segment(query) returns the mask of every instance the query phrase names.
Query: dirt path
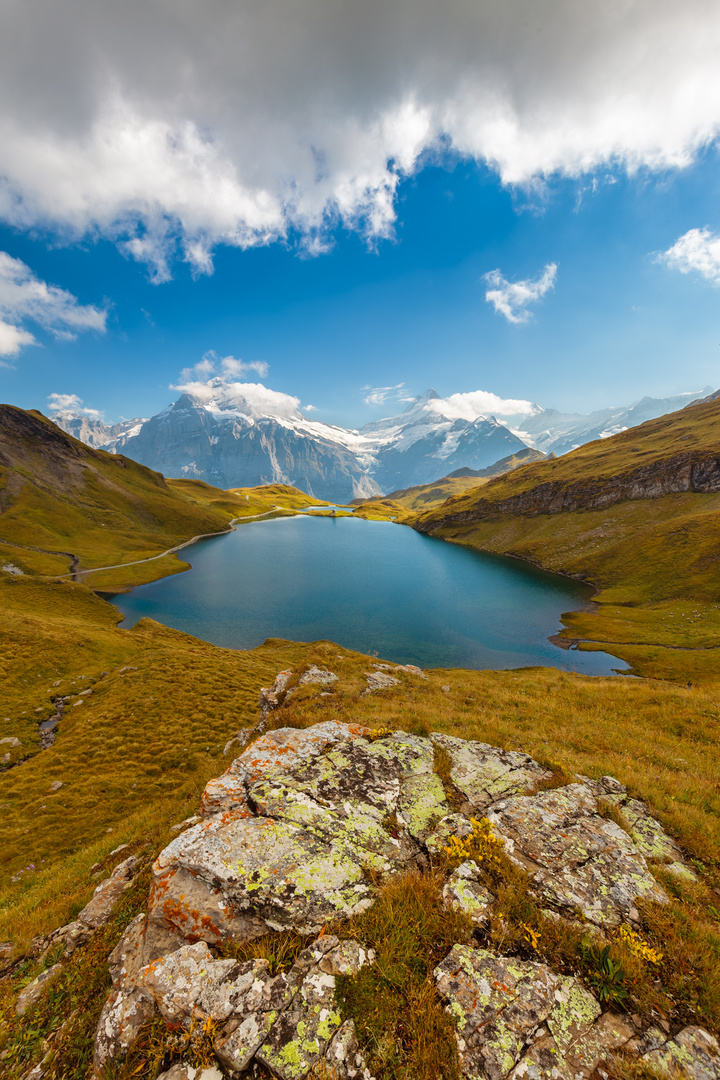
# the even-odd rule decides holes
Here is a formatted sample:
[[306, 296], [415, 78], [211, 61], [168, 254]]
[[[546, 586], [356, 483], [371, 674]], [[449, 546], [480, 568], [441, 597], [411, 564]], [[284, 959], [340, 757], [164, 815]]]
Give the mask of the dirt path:
[[217, 532], [197, 535], [186, 541], [172, 547], [157, 555], [134, 561], [118, 564], [81, 570], [77, 569], [77, 561], [72, 573], [53, 576], [60, 577], [71, 577], [76, 581], [83, 581], [88, 574], [115, 569], [120, 569], [153, 561], [163, 558], [193, 544], [202, 539], [224, 535], [234, 530], [237, 523], [262, 518], [281, 511], [292, 513], [296, 511], [276, 505], [273, 509], [260, 514], [239, 517], [231, 520], [227, 529]]

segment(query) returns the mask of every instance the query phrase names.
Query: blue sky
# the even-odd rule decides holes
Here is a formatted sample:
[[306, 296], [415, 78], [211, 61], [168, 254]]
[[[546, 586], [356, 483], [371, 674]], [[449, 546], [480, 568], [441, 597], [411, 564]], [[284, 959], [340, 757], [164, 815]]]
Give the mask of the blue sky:
[[[673, 87], [684, 108], [660, 99], [641, 70], [633, 106], [631, 71], [621, 117], [632, 115], [635, 128], [608, 142], [601, 119], [621, 107], [605, 84], [579, 84], [575, 111], [561, 114], [561, 85], [545, 103], [569, 138], [547, 150], [548, 120], [522, 110], [523, 81], [513, 88], [517, 121], [511, 149], [489, 151], [478, 134], [488, 122], [475, 102], [476, 125], [468, 136], [465, 114], [449, 109], [450, 89], [419, 81], [415, 89], [443, 116], [432, 128], [416, 111], [393, 113], [395, 126], [360, 128], [350, 75], [345, 108], [319, 118], [312, 133], [317, 175], [303, 181], [302, 116], [290, 134], [287, 100], [242, 122], [263, 122], [261, 178], [252, 177], [244, 146], [223, 142], [217, 102], [185, 87], [178, 115], [214, 115], [215, 128], [194, 153], [215, 154], [205, 171], [208, 187], [198, 194], [177, 163], [159, 159], [133, 189], [107, 196], [107, 176], [117, 177], [117, 159], [141, 173], [143, 157], [128, 136], [111, 164], [82, 156], [66, 130], [68, 122], [87, 134], [107, 103], [102, 80], [69, 90], [62, 117], [47, 95], [29, 103], [16, 94], [0, 128], [22, 116], [39, 131], [53, 127], [66, 164], [17, 142], [0, 162], [0, 318], [0, 398], [46, 411], [50, 394], [74, 395], [109, 419], [153, 414], [174, 399], [181, 374], [210, 351], [256, 365], [241, 376], [298, 398], [320, 420], [354, 426], [401, 409], [403, 399], [434, 386], [442, 396], [478, 390], [577, 412], [720, 384], [720, 228], [717, 129], [720, 95], [710, 93], [717, 115], [688, 101], [689, 72], [703, 63], [705, 44], [696, 42], [696, 54], [654, 74]], [[635, 30], [618, 19], [599, 56], [620, 56]], [[150, 86], [141, 100], [145, 115], [171, 116], [165, 94]], [[664, 6], [648, 6], [644, 16], [656, 32], [678, 37], [677, 23], [664, 24]], [[222, 203], [227, 162], [218, 158], [220, 145], [245, 186]], [[289, 178], [303, 197], [271, 205], [272, 184]], [[77, 205], [63, 184], [83, 183], [93, 167], [100, 178]], [[131, 74], [125, 55], [104, 58], [109, 71]], [[300, 83], [308, 101], [321, 90], [306, 73]], [[346, 46], [342, 24], [331, 39], [340, 61]], [[172, 202], [175, 187], [178, 175], [189, 186]], [[462, 51], [456, 40], [445, 44], [450, 59]], [[347, 145], [348, 116], [360, 130]], [[368, 64], [381, 45], [369, 38]], [[506, 73], [516, 69], [512, 50], [505, 59]], [[481, 61], [470, 57], [468, 71], [482, 70]], [[196, 47], [191, 38], [183, 45], [194, 60]], [[517, 56], [524, 47], [519, 15]], [[386, 109], [397, 107], [390, 84]], [[394, 73], [392, 58], [385, 58], [387, 78]], [[116, 118], [107, 130], [126, 131]], [[545, 3], [548, 24], [557, 12]], [[240, 113], [225, 119], [230, 132]], [[206, 45], [220, 48], [212, 32]], [[500, 305], [486, 298], [494, 288]]]

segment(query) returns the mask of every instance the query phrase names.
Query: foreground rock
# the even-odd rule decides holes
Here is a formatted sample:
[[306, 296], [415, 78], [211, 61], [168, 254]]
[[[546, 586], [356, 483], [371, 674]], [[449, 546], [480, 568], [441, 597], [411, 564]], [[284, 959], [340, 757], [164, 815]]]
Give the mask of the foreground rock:
[[485, 950], [456, 945], [435, 972], [439, 995], [446, 1001], [457, 1030], [461, 1065], [464, 1076], [496, 1080], [546, 1077], [561, 1080], [575, 1080], [591, 1076], [596, 1067], [636, 1033], [630, 1022], [610, 1013], [603, 1014], [597, 1000], [574, 978], [557, 976], [544, 964], [498, 957]]
[[[354, 974], [373, 959], [361, 943], [332, 936], [325, 927], [371, 906], [380, 882], [407, 869], [425, 867], [449, 846], [473, 835], [476, 815], [485, 815], [509, 857], [528, 872], [538, 904], [555, 916], [593, 924], [599, 932], [638, 920], [638, 902], [668, 900], [650, 872], [648, 858], [685, 870], [679, 848], [614, 779], [584, 780], [551, 790], [537, 790], [551, 775], [529, 756], [439, 734], [425, 738], [400, 731], [376, 735], [362, 726], [331, 721], [303, 730], [284, 728], [260, 735], [202, 795], [202, 819], [180, 833], [155, 861], [147, 919], [134, 920], [111, 959], [112, 991], [98, 1026], [95, 1069], [124, 1056], [144, 1022], [157, 1013], [186, 1033], [209, 1023], [218, 1066], [225, 1075], [238, 1075], [260, 1064], [281, 1080], [299, 1080], [314, 1071], [351, 1080], [369, 1077], [352, 1025], [344, 1021], [335, 993], [338, 974]], [[704, 1080], [717, 1044], [698, 1028], [675, 1035], [640, 1033], [626, 1020], [607, 1012], [577, 979], [556, 974], [546, 966], [458, 943], [436, 970], [437, 991], [455, 1023], [463, 1075], [470, 1080], [583, 1080], [621, 1047], [667, 1072], [689, 1055]], [[471, 857], [446, 874], [443, 903], [466, 913], [481, 933], [489, 924], [496, 904]], [[293, 929], [313, 941], [287, 970], [273, 974], [266, 960], [237, 961], [221, 954], [229, 944]], [[437, 752], [444, 756], [461, 810], [452, 812], [435, 766]], [[284, 672], [264, 700], [265, 720], [286, 690], [292, 672]], [[334, 683], [318, 668], [306, 683], [323, 692]], [[607, 817], [607, 801], [628, 815], [627, 831]]]

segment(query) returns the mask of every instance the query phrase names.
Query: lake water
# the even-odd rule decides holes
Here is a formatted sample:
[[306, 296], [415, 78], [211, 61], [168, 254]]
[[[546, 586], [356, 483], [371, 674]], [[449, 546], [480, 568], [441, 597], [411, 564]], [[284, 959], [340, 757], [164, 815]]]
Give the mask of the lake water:
[[593, 591], [588, 587], [536, 569], [516, 560], [483, 554], [422, 535], [407, 527], [358, 519], [301, 516], [244, 523], [231, 533], [184, 548], [181, 557], [192, 564], [192, 570], [137, 588], [112, 600], [125, 616], [124, 629], [146, 616], [223, 647], [254, 648], [269, 636], [304, 641], [324, 639], [389, 660], [428, 667], [505, 668], [542, 665], [591, 674], [607, 674], [628, 668], [624, 662], [604, 653], [560, 649], [547, 639], [561, 628], [560, 614], [586, 606]]

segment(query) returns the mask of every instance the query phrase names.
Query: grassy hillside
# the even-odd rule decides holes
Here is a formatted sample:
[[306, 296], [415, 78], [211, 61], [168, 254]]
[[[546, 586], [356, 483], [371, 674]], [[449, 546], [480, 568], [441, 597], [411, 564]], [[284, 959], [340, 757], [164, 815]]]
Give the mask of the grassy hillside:
[[[641, 673], [690, 680], [720, 675], [720, 491], [665, 491], [677, 477], [713, 466], [720, 460], [720, 400], [692, 406], [607, 439], [589, 444], [558, 459], [524, 467], [414, 518], [414, 527], [454, 542], [526, 559], [541, 566], [587, 580], [599, 588], [595, 610], [565, 616], [565, 637], [613, 646], [608, 650], [632, 662]], [[603, 506], [604, 500], [636, 487], [638, 478], [655, 486], [656, 497], [628, 498]], [[563, 499], [584, 503], [584, 509], [557, 510]]]
[[[279, 504], [291, 508], [318, 503], [295, 489], [279, 485], [227, 492], [194, 480], [169, 480], [128, 458], [92, 449], [64, 432], [39, 413], [2, 405], [0, 409], [0, 564], [9, 563], [26, 573], [63, 574], [149, 558], [194, 536], [225, 530], [233, 518], [268, 512]], [[106, 588], [134, 585], [184, 569], [186, 565], [172, 555], [163, 560], [93, 577], [94, 586]]]

